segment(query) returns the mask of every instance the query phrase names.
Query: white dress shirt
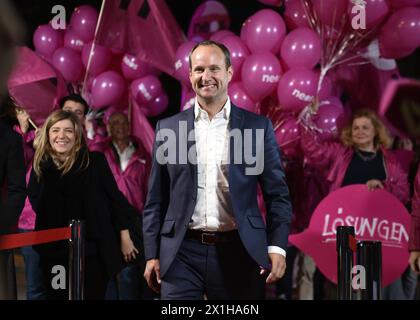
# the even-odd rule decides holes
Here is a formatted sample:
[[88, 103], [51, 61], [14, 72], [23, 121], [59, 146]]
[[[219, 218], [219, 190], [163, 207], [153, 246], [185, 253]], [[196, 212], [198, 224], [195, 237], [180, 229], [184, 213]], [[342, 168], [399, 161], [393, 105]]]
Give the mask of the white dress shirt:
[[122, 151], [119, 149], [117, 144], [113, 142], [113, 144], [116, 150], [119, 157], [120, 163], [120, 168], [123, 173], [125, 171], [132, 156], [135, 152], [136, 150], [132, 142], [130, 141], [128, 146]]
[[[231, 105], [229, 97], [222, 109], [210, 120], [208, 113], [200, 107], [196, 99], [194, 107], [195, 134], [197, 158], [197, 188], [197, 202], [189, 227], [191, 229], [219, 232], [224, 232], [237, 229], [234, 217], [229, 190], [228, 173], [229, 141], [230, 141], [229, 124]], [[268, 252], [278, 253], [285, 256], [285, 252], [282, 248], [275, 246], [268, 246]]]

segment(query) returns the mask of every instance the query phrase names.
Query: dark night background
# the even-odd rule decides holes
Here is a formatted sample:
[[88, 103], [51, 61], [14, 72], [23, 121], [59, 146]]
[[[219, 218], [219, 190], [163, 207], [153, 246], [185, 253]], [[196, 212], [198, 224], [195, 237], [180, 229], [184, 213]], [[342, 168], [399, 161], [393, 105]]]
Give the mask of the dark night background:
[[[33, 48], [32, 41], [32, 36], [34, 31], [38, 25], [48, 23], [54, 15], [51, 12], [51, 8], [55, 5], [62, 5], [66, 8], [67, 22], [69, 21], [74, 8], [83, 4], [88, 4], [93, 6], [100, 10], [102, 0], [19, 0], [12, 0], [26, 25], [27, 31], [27, 38], [26, 45]], [[230, 30], [239, 35], [240, 29], [243, 22], [248, 17], [257, 11], [264, 8], [271, 8], [255, 0], [220, 0], [225, 6], [230, 14], [231, 22]], [[187, 33], [190, 20], [195, 10], [204, 0], [165, 0], [185, 34]], [[170, 102], [167, 111], [155, 119], [151, 119], [153, 123], [159, 118], [166, 117], [179, 111], [181, 90], [179, 82], [163, 73], [161, 77], [163, 86], [169, 97]], [[402, 76], [420, 79], [420, 48], [415, 53], [403, 59], [397, 61]], [[270, 7], [276, 10], [280, 10], [278, 8]]]

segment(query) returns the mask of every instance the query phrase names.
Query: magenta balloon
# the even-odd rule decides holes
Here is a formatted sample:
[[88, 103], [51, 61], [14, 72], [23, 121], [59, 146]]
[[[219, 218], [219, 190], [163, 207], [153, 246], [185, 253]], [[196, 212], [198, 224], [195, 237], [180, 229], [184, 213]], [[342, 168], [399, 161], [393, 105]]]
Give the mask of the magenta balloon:
[[279, 50], [286, 33], [286, 27], [282, 17], [276, 12], [270, 9], [263, 9], [254, 14], [247, 23], [245, 39], [245, 43], [252, 53], [270, 52], [277, 54]]
[[232, 31], [226, 30], [220, 30], [213, 34], [210, 38], [210, 40], [214, 41], [219, 42], [225, 37], [230, 36], [237, 36]]
[[83, 6], [76, 7], [71, 17], [70, 24], [75, 32], [84, 42], [88, 42], [93, 40], [97, 22], [98, 18], [98, 11], [91, 6], [87, 5], [81, 5]]
[[94, 76], [95, 76], [105, 71], [109, 65], [111, 61], [111, 53], [109, 49], [101, 45], [95, 44], [92, 52], [92, 41], [83, 47], [82, 54], [82, 61], [85, 67], [88, 68], [89, 59], [89, 55], [91, 55], [91, 59], [89, 69], [89, 73]]
[[247, 18], [242, 24], [240, 32], [240, 37], [243, 42], [246, 43], [247, 35], [247, 30], [252, 17], [253, 16], [251, 16]]
[[85, 44], [83, 40], [78, 36], [70, 26], [65, 33], [64, 38], [64, 46], [68, 47], [77, 51], [82, 51], [83, 47]]
[[398, 10], [390, 17], [382, 28], [378, 39], [379, 41], [380, 51], [383, 58], [392, 58], [390, 52], [398, 55], [398, 52], [405, 54], [413, 51], [420, 46], [420, 8], [412, 7], [407, 7]]
[[284, 0], [258, 0], [259, 2], [267, 5], [280, 7], [283, 1]]
[[137, 79], [146, 76], [151, 70], [151, 69], [148, 64], [142, 61], [135, 56], [129, 54], [125, 54], [122, 59], [121, 62], [121, 69], [123, 74], [125, 78], [130, 79]]
[[192, 49], [195, 45], [197, 43], [191, 42], [193, 41], [189, 41], [184, 43], [177, 49], [177, 50], [175, 54], [175, 60], [174, 65], [175, 71], [175, 75], [179, 81], [180, 80], [184, 85], [190, 85], [189, 76], [189, 54]]
[[[367, 3], [365, 4], [366, 20], [366, 27], [368, 30], [374, 27], [383, 21], [388, 15], [390, 11], [390, 7], [389, 0], [363, 0]], [[352, 8], [355, 6], [351, 1], [348, 5], [348, 13], [351, 20], [360, 12], [358, 11], [352, 14]]]
[[284, 40], [281, 47], [281, 57], [289, 68], [300, 66], [309, 68], [313, 68], [319, 61], [321, 56], [321, 41], [316, 32], [308, 28], [297, 28], [289, 33]]
[[219, 41], [226, 46], [230, 53], [231, 61], [232, 66], [234, 71], [232, 81], [240, 80], [241, 68], [245, 59], [250, 53], [245, 44], [241, 40], [239, 36], [233, 35], [224, 37]]
[[149, 117], [154, 117], [159, 115], [164, 112], [167, 108], [169, 102], [168, 97], [166, 93], [163, 92], [158, 96], [151, 102], [142, 108], [141, 109], [146, 116]]
[[59, 70], [65, 80], [70, 82], [75, 83], [80, 79], [83, 69], [82, 61], [81, 60], [80, 53], [74, 50], [67, 47], [63, 47], [56, 50], [53, 55], [52, 62], [55, 68]]
[[256, 103], [249, 97], [245, 91], [241, 82], [236, 82], [229, 85], [229, 96], [232, 103], [237, 106], [244, 109], [253, 112], [257, 111], [256, 110]]
[[349, 0], [312, 0], [313, 7], [321, 23], [332, 26], [342, 26], [342, 20], [346, 17], [346, 13], [347, 7]]
[[278, 100], [282, 110], [293, 112], [299, 112], [305, 106], [312, 102], [316, 94], [319, 76], [312, 70], [302, 67], [295, 67], [286, 72], [281, 78], [278, 84], [277, 91]]
[[196, 94], [195, 93], [194, 91], [189, 89], [184, 86], [183, 86], [182, 90], [181, 101], [181, 111], [187, 110], [188, 109], [192, 107], [194, 107]]
[[291, 117], [287, 117], [281, 121], [280, 126], [276, 129], [275, 134], [277, 142], [283, 154], [287, 158], [295, 158], [299, 154], [300, 148], [300, 127], [297, 123], [295, 118]]
[[337, 137], [340, 127], [342, 127], [344, 118], [344, 108], [341, 102], [338, 98], [334, 97], [329, 97], [328, 99], [321, 102], [318, 110], [315, 117], [314, 121], [316, 125], [321, 131], [318, 136], [323, 140], [327, 140], [332, 138]]
[[159, 78], [153, 75], [149, 75], [133, 81], [130, 87], [132, 95], [138, 104], [145, 105], [150, 103], [160, 95], [162, 94], [162, 87]]
[[56, 50], [63, 45], [63, 39], [62, 34], [58, 31], [52, 28], [50, 24], [45, 24], [37, 27], [34, 33], [33, 38], [33, 42], [36, 52], [40, 55], [47, 58], [51, 58]]
[[290, 29], [294, 29], [300, 27], [308, 27], [310, 26], [303, 6], [301, 0], [288, 0], [285, 4], [284, 19], [286, 26]]
[[124, 78], [114, 71], [107, 71], [98, 75], [94, 80], [92, 85], [91, 100], [91, 104], [93, 108], [100, 108], [108, 106], [117, 104], [123, 95], [125, 88], [125, 83]]
[[399, 8], [413, 6], [419, 6], [420, 4], [420, 0], [390, 0], [392, 8]]
[[252, 54], [246, 58], [243, 64], [241, 73], [243, 86], [246, 92], [253, 100], [257, 102], [269, 95], [274, 91], [280, 78], [282, 72], [280, 64], [277, 58], [271, 53], [267, 52], [265, 53], [258, 53]]

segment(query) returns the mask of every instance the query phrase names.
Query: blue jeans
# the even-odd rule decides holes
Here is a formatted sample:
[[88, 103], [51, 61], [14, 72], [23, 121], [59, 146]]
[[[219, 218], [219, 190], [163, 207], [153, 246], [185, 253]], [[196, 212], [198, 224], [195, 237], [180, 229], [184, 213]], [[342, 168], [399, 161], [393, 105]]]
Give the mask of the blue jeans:
[[143, 276], [143, 270], [137, 265], [129, 265], [122, 269], [119, 276], [119, 286], [117, 279], [113, 278], [109, 280], [105, 297], [106, 300], [140, 300], [142, 297], [141, 277]]
[[[30, 246], [20, 248], [23, 256], [25, 265], [26, 289], [27, 300], [42, 300], [46, 299], [46, 294], [43, 282], [42, 273], [39, 264], [39, 256], [37, 252]], [[32, 230], [18, 230], [21, 232], [29, 232]]]

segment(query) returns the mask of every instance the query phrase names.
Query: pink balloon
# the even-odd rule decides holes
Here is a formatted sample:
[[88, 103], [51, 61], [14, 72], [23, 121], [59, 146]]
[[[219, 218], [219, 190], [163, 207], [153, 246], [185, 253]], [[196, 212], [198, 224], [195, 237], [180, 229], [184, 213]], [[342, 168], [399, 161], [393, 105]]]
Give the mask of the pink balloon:
[[260, 2], [267, 5], [280, 7], [283, 1], [284, 0], [257, 0]]
[[231, 61], [232, 66], [234, 71], [232, 81], [240, 80], [241, 68], [245, 59], [249, 55], [249, 51], [245, 45], [238, 36], [235, 35], [231, 36], [226, 36], [219, 41], [226, 46], [230, 53]]
[[164, 112], [167, 108], [169, 100], [167, 94], [164, 91], [151, 102], [144, 107], [140, 108], [147, 117], [154, 117], [159, 115]]
[[83, 67], [79, 52], [72, 49], [65, 47], [63, 47], [56, 50], [53, 55], [52, 61], [55, 68], [59, 70], [65, 80], [70, 82], [75, 83], [79, 80], [83, 70]]
[[196, 94], [195, 93], [194, 91], [189, 89], [184, 86], [183, 86], [182, 90], [181, 101], [181, 111], [187, 110], [188, 109], [194, 107]]
[[334, 138], [338, 136], [340, 130], [343, 126], [345, 118], [344, 108], [341, 102], [338, 98], [334, 97], [329, 97], [328, 99], [321, 102], [318, 110], [315, 117], [314, 121], [318, 129], [320, 129], [319, 137], [323, 140], [326, 140]]
[[76, 7], [71, 17], [70, 24], [75, 33], [80, 37], [80, 39], [86, 42], [93, 40], [97, 22], [98, 18], [98, 13], [96, 9], [91, 6], [87, 5], [81, 5], [83, 6]]
[[342, 26], [342, 20], [346, 17], [346, 13], [348, 2], [348, 0], [312, 0], [313, 7], [321, 23], [332, 26]]
[[317, 33], [308, 28], [297, 28], [289, 33], [284, 40], [281, 47], [281, 57], [289, 68], [300, 66], [309, 68], [313, 68], [319, 61], [321, 56], [321, 41]]
[[286, 26], [281, 16], [273, 10], [269, 9], [262, 9], [248, 19], [251, 19], [247, 23], [245, 39], [245, 43], [252, 53], [270, 52], [277, 54], [279, 50], [286, 33]]
[[121, 69], [123, 74], [125, 78], [130, 79], [137, 79], [146, 76], [151, 70], [151, 69], [148, 64], [142, 61], [135, 56], [129, 54], [125, 54], [122, 59], [121, 62]]
[[229, 29], [230, 24], [230, 20], [229, 13], [226, 8], [221, 2], [217, 1], [210, 0], [203, 3], [196, 9], [191, 19], [188, 31], [188, 38], [192, 39], [198, 36], [203, 39], [209, 39], [211, 35], [220, 30]]
[[97, 76], [94, 80], [92, 85], [91, 100], [91, 106], [94, 108], [100, 108], [108, 106], [117, 104], [123, 95], [125, 88], [125, 83], [123, 77], [114, 71], [106, 71]]
[[[420, 8], [414, 7], [407, 7], [398, 10], [390, 17], [382, 28], [378, 39], [380, 48], [381, 56], [385, 58], [394, 58], [390, 52], [396, 54], [399, 52], [403, 54], [414, 51], [418, 47], [420, 46]], [[403, 55], [397, 54], [397, 58]]]
[[289, 159], [294, 158], [299, 155], [300, 147], [300, 127], [297, 123], [295, 118], [291, 117], [287, 117], [281, 121], [280, 126], [276, 129], [275, 133], [277, 142], [284, 156]]
[[284, 19], [286, 24], [289, 29], [294, 29], [300, 27], [310, 27], [307, 16], [306, 15], [305, 10], [302, 4], [301, 0], [288, 0], [285, 4]]
[[83, 47], [85, 44], [83, 40], [75, 33], [71, 27], [69, 27], [65, 33], [64, 38], [64, 46], [68, 47], [77, 51], [82, 51]]
[[280, 64], [277, 58], [271, 53], [267, 52], [265, 53], [258, 53], [252, 54], [246, 58], [243, 64], [241, 73], [243, 86], [247, 94], [255, 101], [259, 101], [270, 94], [274, 91], [280, 78], [282, 72]]
[[95, 76], [105, 71], [109, 65], [111, 60], [111, 53], [109, 49], [101, 45], [95, 44], [92, 52], [92, 41], [83, 47], [82, 54], [82, 58], [83, 64], [87, 69], [89, 61], [89, 55], [91, 58], [89, 69], [89, 73], [94, 76]]
[[246, 44], [247, 34], [248, 27], [252, 17], [254, 16], [251, 16], [247, 18], [242, 24], [240, 32], [240, 37], [242, 41]]
[[420, 0], [390, 0], [392, 8], [399, 8], [412, 6], [416, 6], [420, 5]]
[[[387, 17], [390, 10], [390, 5], [388, 0], [364, 0], [366, 3], [364, 7], [366, 14], [366, 29], [370, 29], [374, 27], [383, 21]], [[359, 10], [356, 10], [355, 13], [352, 13], [352, 8], [356, 6], [351, 2], [350, 2], [348, 6], [348, 13], [351, 21], [359, 12]]]
[[286, 72], [281, 78], [278, 84], [277, 91], [278, 100], [282, 110], [293, 112], [299, 112], [305, 106], [312, 102], [316, 94], [319, 76], [312, 70], [302, 67], [295, 67]]
[[47, 58], [51, 58], [56, 50], [63, 45], [63, 39], [62, 34], [58, 31], [52, 28], [50, 24], [45, 24], [37, 27], [34, 33], [33, 38], [33, 42], [36, 52], [40, 55]]
[[231, 84], [230, 85], [228, 90], [229, 92], [229, 96], [232, 103], [237, 106], [244, 109], [253, 112], [257, 111], [256, 110], [256, 103], [249, 97], [245, 91], [241, 82], [236, 82]]
[[232, 31], [226, 30], [221, 30], [213, 34], [210, 38], [210, 40], [214, 41], [219, 42], [225, 37], [230, 36], [237, 36]]
[[180, 80], [184, 85], [188, 85], [190, 84], [189, 77], [189, 54], [192, 49], [195, 45], [197, 43], [191, 42], [193, 41], [190, 41], [183, 43], [177, 50], [175, 54], [175, 60], [174, 64], [175, 70], [175, 74], [178, 80]]
[[139, 105], [143, 105], [151, 103], [155, 99], [162, 94], [162, 87], [159, 78], [153, 75], [149, 75], [142, 78], [133, 81], [130, 87], [132, 95], [136, 101]]

